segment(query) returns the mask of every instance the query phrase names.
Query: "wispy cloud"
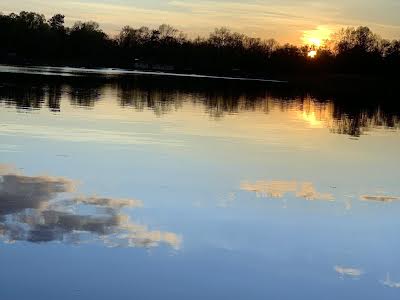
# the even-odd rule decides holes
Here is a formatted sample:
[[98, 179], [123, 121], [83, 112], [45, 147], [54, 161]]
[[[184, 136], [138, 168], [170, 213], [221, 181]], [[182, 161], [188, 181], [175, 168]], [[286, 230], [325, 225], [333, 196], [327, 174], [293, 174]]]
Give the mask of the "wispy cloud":
[[[276, 38], [283, 42], [292, 42], [301, 43], [302, 32], [317, 29], [319, 25], [334, 31], [338, 27], [350, 25], [370, 25], [380, 33], [394, 37], [400, 33], [400, 25], [394, 13], [398, 5], [390, 0], [353, 3], [343, 0], [339, 0], [334, 3], [326, 0], [312, 1], [305, 0], [301, 1], [285, 0], [281, 1], [273, 0], [253, 0], [244, 2], [230, 1], [185, 1], [175, 0], [167, 2], [163, 1], [153, 1], [151, 5], [145, 1], [137, 1], [130, 3], [123, 1], [110, 1], [106, 2], [77, 0], [73, 1], [60, 0], [56, 2], [48, 0], [16, 0], [2, 5], [4, 11], [35, 10], [40, 7], [43, 13], [49, 14], [60, 12], [67, 16], [67, 20], [92, 19], [101, 23], [108, 32], [114, 33], [125, 25], [139, 26], [141, 25], [154, 26], [164, 23], [170, 23], [192, 34], [206, 34], [216, 27], [225, 26], [250, 35], [267, 38]], [[385, 15], [381, 14], [385, 10]]]

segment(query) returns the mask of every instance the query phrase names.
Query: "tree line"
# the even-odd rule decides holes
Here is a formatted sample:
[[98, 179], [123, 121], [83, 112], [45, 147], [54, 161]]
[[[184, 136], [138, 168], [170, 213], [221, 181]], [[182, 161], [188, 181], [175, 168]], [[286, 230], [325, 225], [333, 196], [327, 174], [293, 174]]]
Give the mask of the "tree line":
[[[63, 65], [95, 67], [113, 67], [173, 70], [179, 72], [193, 72], [209, 74], [254, 75], [265, 77], [277, 74], [308, 74], [331, 73], [384, 76], [398, 75], [400, 67], [400, 40], [389, 41], [373, 33], [368, 27], [346, 28], [333, 35], [329, 41], [325, 41], [324, 46], [316, 49], [311, 45], [298, 46], [290, 44], [281, 45], [273, 39], [265, 39], [255, 38], [223, 28], [217, 28], [207, 37], [190, 38], [182, 32], [171, 26], [164, 24], [153, 30], [147, 27], [133, 28], [127, 25], [114, 37], [107, 35], [96, 22], [77, 22], [71, 27], [65, 26], [65, 16], [59, 13], [47, 20], [43, 14], [23, 11], [18, 14], [13, 13], [6, 15], [0, 13], [0, 63]], [[309, 57], [310, 50], [316, 50], [315, 58]]]

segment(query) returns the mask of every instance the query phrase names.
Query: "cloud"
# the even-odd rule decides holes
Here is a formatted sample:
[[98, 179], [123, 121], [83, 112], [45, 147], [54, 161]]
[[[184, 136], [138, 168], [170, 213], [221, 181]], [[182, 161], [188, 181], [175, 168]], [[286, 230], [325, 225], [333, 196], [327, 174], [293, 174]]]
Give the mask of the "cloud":
[[14, 172], [11, 166], [0, 165], [0, 237], [7, 242], [26, 241], [36, 243], [40, 243], [56, 241], [66, 243], [85, 243], [98, 241], [110, 247], [154, 247], [165, 244], [176, 249], [180, 247], [181, 239], [176, 233], [151, 230], [146, 225], [138, 224], [132, 221], [129, 216], [123, 213], [122, 209], [140, 207], [144, 204], [140, 200], [89, 196], [72, 196], [76, 189], [76, 182], [67, 178], [47, 176], [27, 176]]
[[283, 198], [285, 195], [290, 193], [295, 195], [296, 197], [301, 198], [308, 200], [319, 200], [334, 201], [334, 196], [329, 193], [321, 193], [316, 190], [313, 184], [308, 182], [286, 181], [258, 181], [254, 183], [242, 182], [240, 188], [245, 191], [251, 192], [255, 192], [258, 197], [269, 198]]
[[334, 269], [336, 272], [342, 276], [358, 277], [362, 275], [363, 273], [363, 271], [359, 269], [353, 268], [349, 268], [341, 266], [335, 266]]
[[326, 0], [312, 1], [306, 0], [300, 1], [284, 0], [256, 0], [243, 2], [233, 1], [178, 1], [137, 1], [130, 3], [123, 1], [89, 1], [79, 0], [71, 1], [61, 0], [56, 2], [48, 0], [15, 0], [15, 1], [3, 3], [3, 11], [7, 12], [23, 10], [36, 10], [39, 6], [43, 13], [50, 15], [59, 12], [65, 14], [69, 23], [82, 19], [86, 20], [91, 19], [99, 22], [108, 33], [115, 33], [125, 25], [139, 26], [143, 25], [154, 26], [164, 23], [173, 24], [193, 35], [199, 34], [206, 35], [215, 27], [226, 26], [253, 36], [268, 38], [276, 38], [283, 42], [301, 43], [302, 32], [316, 29], [321, 25], [334, 30], [340, 27], [352, 25], [357, 26], [362, 24], [372, 26], [381, 34], [390, 34], [389, 38], [396, 38], [400, 30], [400, 24], [397, 17], [397, 4], [390, 0], [385, 0], [356, 3], [343, 0], [339, 0], [334, 3]]
[[263, 16], [282, 20], [297, 20], [306, 19], [301, 14], [289, 13], [285, 7], [275, 6], [268, 6], [258, 3], [225, 2], [215, 1], [192, 2], [188, 1], [170, 1], [168, 5], [186, 9], [192, 13], [197, 14], [206, 14], [216, 16], [239, 16], [239, 18], [248, 18], [253, 17], [257, 18]]
[[398, 200], [400, 200], [400, 197], [395, 196], [379, 195], [361, 195], [360, 198], [363, 201], [370, 201], [387, 202], [392, 202]]

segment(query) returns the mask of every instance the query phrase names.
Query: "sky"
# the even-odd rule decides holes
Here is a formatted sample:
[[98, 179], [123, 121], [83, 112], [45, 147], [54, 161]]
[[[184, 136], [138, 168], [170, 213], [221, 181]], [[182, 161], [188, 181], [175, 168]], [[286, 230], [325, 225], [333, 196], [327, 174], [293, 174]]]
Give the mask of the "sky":
[[68, 26], [78, 20], [92, 20], [100, 23], [103, 30], [112, 35], [117, 33], [123, 26], [128, 25], [135, 27], [144, 26], [155, 27], [164, 23], [170, 24], [192, 36], [200, 35], [205, 36], [216, 27], [224, 26], [236, 31], [255, 37], [268, 38], [274, 38], [280, 42], [288, 42], [298, 44], [302, 44], [325, 39], [342, 27], [363, 25], [367, 26], [386, 39], [400, 39], [400, 0], [244, 0], [221, 0], [217, 1], [201, 0], [95, 0], [76, 0], [72, 1], [60, 0], [0, 0], [0, 9], [3, 13], [18, 12], [22, 10], [36, 11], [44, 14], [48, 17], [56, 13], [64, 13]]

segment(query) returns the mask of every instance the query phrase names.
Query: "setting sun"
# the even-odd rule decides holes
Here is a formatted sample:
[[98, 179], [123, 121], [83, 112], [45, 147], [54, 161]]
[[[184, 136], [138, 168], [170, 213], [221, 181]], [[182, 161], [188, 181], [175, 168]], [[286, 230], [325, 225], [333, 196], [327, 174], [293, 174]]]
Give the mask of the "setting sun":
[[322, 43], [321, 39], [314, 37], [309, 37], [308, 39], [308, 43], [314, 46], [319, 47], [320, 47]]
[[323, 26], [318, 26], [316, 29], [303, 31], [302, 42], [306, 45], [310, 45], [317, 48], [320, 48], [330, 36], [332, 33], [331, 29], [328, 28]]
[[308, 57], [313, 58], [317, 55], [317, 51], [313, 50], [311, 51], [309, 51], [308, 56]]

